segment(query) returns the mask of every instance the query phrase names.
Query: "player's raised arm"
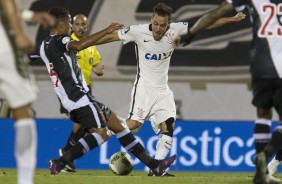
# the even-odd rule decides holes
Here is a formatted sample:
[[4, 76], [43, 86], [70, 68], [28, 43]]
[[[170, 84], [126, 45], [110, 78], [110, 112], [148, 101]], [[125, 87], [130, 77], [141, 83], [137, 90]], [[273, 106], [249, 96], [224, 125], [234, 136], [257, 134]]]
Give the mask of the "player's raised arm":
[[233, 5], [225, 1], [222, 3], [216, 8], [210, 11], [199, 19], [189, 31], [188, 34], [182, 36], [174, 41], [179, 43], [175, 45], [180, 45], [184, 46], [189, 44], [193, 38], [195, 34], [196, 34], [205, 29], [211, 25], [216, 21], [227, 14], [232, 12], [234, 9]]
[[236, 16], [230, 17], [224, 17], [219, 19], [211, 25], [205, 29], [211, 29], [222, 26], [229, 23], [235, 22], [239, 22], [245, 19], [246, 15], [244, 13], [240, 12], [235, 15]]
[[93, 45], [97, 45], [99, 40], [105, 36], [112, 33], [117, 30], [123, 27], [123, 24], [117, 23], [112, 23], [111, 25], [104, 29], [98, 32], [84, 38], [79, 41], [74, 41], [69, 43], [68, 48], [69, 50], [73, 50], [78, 51], [82, 50], [88, 47]]

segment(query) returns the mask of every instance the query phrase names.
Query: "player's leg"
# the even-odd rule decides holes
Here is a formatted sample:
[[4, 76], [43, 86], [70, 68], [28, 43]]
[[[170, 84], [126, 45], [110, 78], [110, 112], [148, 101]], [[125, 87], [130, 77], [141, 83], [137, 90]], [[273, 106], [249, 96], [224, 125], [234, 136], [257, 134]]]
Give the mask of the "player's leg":
[[[161, 134], [159, 135], [158, 140], [156, 146], [156, 150], [155, 159], [160, 160], [165, 159], [171, 149], [173, 141], [173, 137], [174, 121], [175, 121], [174, 118], [170, 118], [163, 122], [159, 125], [159, 126], [161, 130]], [[154, 176], [152, 170], [149, 170], [148, 175], [149, 176]], [[169, 174], [170, 176], [174, 176], [175, 175]]]
[[37, 135], [35, 122], [33, 118], [33, 113], [32, 109], [29, 104], [25, 106], [13, 109], [12, 110], [13, 117], [15, 121], [14, 125], [15, 131], [15, 153], [17, 162], [18, 174], [18, 184], [32, 184], [33, 182], [33, 177], [34, 171], [36, 164], [36, 157], [37, 139]]
[[62, 152], [65, 152], [66, 151], [76, 144], [80, 138], [84, 137], [87, 133], [84, 129], [84, 128], [81, 127], [79, 123], [75, 123], [74, 121], [73, 126], [73, 128], [67, 140], [65, 145], [62, 149]]
[[160, 176], [168, 175], [165, 171], [165, 169], [169, 167], [174, 161], [176, 159], [176, 155], [173, 156], [165, 160], [159, 161], [153, 158], [147, 153], [145, 149], [141, 144], [132, 134], [128, 128], [124, 128], [119, 122], [120, 122], [116, 115], [113, 112], [108, 123], [107, 124], [109, 129], [115, 132], [116, 136], [120, 143], [126, 150], [130, 152], [135, 156], [145, 165], [149, 167], [153, 171], [155, 175]]
[[[170, 89], [167, 89], [164, 93], [164, 91], [160, 92], [158, 96], [157, 97], [157, 101], [153, 107], [151, 111], [151, 114], [150, 119], [153, 130], [157, 133], [161, 130], [156, 146], [156, 150], [155, 159], [165, 159], [171, 149], [173, 141], [173, 134], [175, 123], [176, 113], [176, 109], [174, 100], [173, 93]], [[149, 171], [148, 176], [152, 176], [152, 172]]]
[[[276, 89], [273, 97], [273, 101], [274, 107], [279, 117], [280, 123], [280, 124], [277, 128], [278, 131], [281, 131], [282, 113], [282, 80], [278, 79], [276, 83], [277, 88]], [[268, 165], [269, 176], [275, 174], [279, 167], [282, 161], [282, 149], [280, 149], [276, 154], [275, 156]], [[279, 133], [275, 132], [273, 133], [278, 134], [277, 137], [279, 137]], [[278, 140], [280, 139], [278, 138], [277, 138]]]
[[37, 140], [36, 127], [34, 118], [34, 114], [30, 104], [36, 99], [37, 95], [37, 90], [35, 84], [31, 79], [32, 77], [30, 76], [31, 72], [27, 71], [27, 67], [23, 61], [23, 57], [18, 54], [13, 55], [12, 50], [1, 23], [0, 26], [0, 30], [1, 44], [0, 55], [6, 58], [0, 60], [0, 66], [1, 70], [0, 75], [0, 79], [1, 83], [0, 88], [0, 98], [7, 100], [9, 106], [11, 107], [14, 121], [15, 137], [15, 152], [18, 176], [18, 184], [33, 184], [33, 179], [34, 171], [36, 164], [36, 156]]
[[173, 141], [173, 135], [174, 125], [175, 121], [174, 118], [170, 118], [160, 124], [161, 133], [158, 138], [158, 141], [156, 147], [156, 153], [155, 158], [160, 160], [166, 158], [166, 157], [171, 149]]
[[65, 152], [60, 158], [49, 161], [50, 166], [51, 174], [58, 174], [67, 164], [89, 152], [91, 150], [97, 147], [105, 142], [108, 138], [106, 126], [106, 119], [103, 115], [100, 110], [97, 106], [93, 104], [88, 104], [90, 105], [71, 111], [71, 119], [79, 123], [89, 131], [89, 134], [82, 138], [72, 147]]
[[[273, 180], [273, 183], [279, 182], [271, 176], [266, 175], [267, 171], [267, 166], [266, 164], [268, 160], [276, 150], [278, 145], [276, 141], [280, 139], [278, 131], [274, 131], [271, 137], [270, 129], [272, 114], [271, 108], [273, 105], [273, 95], [274, 95], [273, 91], [275, 84], [274, 80], [270, 79], [252, 79], [253, 95], [253, 105], [257, 107], [257, 118], [255, 126], [254, 131], [253, 137], [254, 136], [256, 151], [256, 156], [254, 162], [256, 166], [256, 172], [254, 178], [254, 183], [268, 182], [266, 180]], [[282, 134], [281, 137], [282, 139]]]
[[[80, 139], [84, 137], [87, 133], [83, 127], [81, 127], [79, 123], [73, 123], [73, 129], [70, 134], [68, 138], [64, 147], [63, 147], [58, 150], [59, 154], [59, 156], [61, 156], [68, 150], [76, 144], [79, 140]], [[76, 172], [75, 162], [71, 162], [66, 165], [66, 167], [61, 171], [68, 172]]]

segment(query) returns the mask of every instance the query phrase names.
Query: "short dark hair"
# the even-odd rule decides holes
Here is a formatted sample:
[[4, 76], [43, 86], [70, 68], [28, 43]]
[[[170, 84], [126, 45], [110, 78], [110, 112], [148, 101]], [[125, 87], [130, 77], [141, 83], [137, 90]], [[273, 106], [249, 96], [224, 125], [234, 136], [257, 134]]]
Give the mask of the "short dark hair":
[[153, 10], [153, 15], [158, 14], [160, 16], [164, 16], [162, 17], [167, 16], [168, 16], [170, 21], [171, 17], [172, 11], [172, 8], [169, 6], [168, 6], [165, 4], [161, 2], [159, 3], [153, 8], [154, 12]]
[[70, 14], [70, 12], [66, 9], [62, 7], [56, 6], [58, 7], [54, 7], [49, 10], [49, 14], [54, 16], [54, 17], [58, 19], [56, 20], [62, 19], [69, 18]]

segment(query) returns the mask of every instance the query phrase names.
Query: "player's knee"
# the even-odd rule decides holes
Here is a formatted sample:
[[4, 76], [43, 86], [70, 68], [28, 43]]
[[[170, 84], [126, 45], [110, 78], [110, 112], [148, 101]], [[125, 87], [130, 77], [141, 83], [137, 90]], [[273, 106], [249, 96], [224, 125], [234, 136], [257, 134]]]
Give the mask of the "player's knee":
[[139, 129], [142, 125], [143, 124], [139, 122], [134, 120], [129, 119], [125, 121], [127, 122], [126, 123], [129, 129], [130, 130], [134, 130]]
[[258, 118], [260, 118], [271, 119], [272, 117], [272, 113], [271, 108], [257, 108], [257, 114]]
[[33, 119], [35, 115], [33, 110], [30, 104], [17, 108], [12, 109], [12, 113], [13, 119], [17, 120], [22, 119], [31, 118]]

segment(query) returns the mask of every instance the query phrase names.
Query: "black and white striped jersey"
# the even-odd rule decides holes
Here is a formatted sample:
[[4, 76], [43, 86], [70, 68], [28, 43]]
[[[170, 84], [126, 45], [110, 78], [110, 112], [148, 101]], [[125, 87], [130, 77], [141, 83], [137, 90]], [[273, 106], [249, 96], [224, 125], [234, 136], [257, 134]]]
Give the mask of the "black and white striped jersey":
[[251, 21], [253, 25], [253, 40], [251, 54], [251, 73], [253, 77], [262, 78], [282, 78], [282, 22], [281, 18], [282, 12], [282, 7], [281, 0], [227, 0], [227, 2], [232, 3], [237, 11], [242, 11], [246, 7], [248, 8], [250, 15]]
[[89, 89], [87, 86], [77, 62], [77, 58], [74, 51], [68, 50], [68, 45], [72, 40], [70, 36], [66, 35], [51, 35], [46, 38], [42, 43], [40, 47], [40, 56], [46, 65], [48, 71], [53, 84], [54, 90], [58, 97], [62, 106], [69, 112], [75, 109], [88, 105], [90, 102], [88, 94]]

